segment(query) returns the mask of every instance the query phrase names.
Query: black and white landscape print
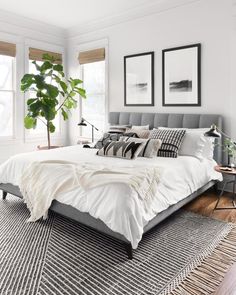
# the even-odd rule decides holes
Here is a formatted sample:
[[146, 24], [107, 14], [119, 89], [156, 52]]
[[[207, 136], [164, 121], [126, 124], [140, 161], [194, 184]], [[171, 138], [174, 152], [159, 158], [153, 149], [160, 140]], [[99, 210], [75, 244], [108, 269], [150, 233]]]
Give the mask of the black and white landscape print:
[[125, 82], [125, 87], [124, 91], [125, 95], [125, 105], [133, 105], [138, 106], [149, 105], [153, 105], [153, 99], [154, 101], [153, 95], [154, 91], [153, 87], [154, 72], [153, 74], [154, 68], [153, 60], [154, 52], [149, 52], [151, 53], [146, 53], [128, 56], [124, 56]]
[[200, 105], [200, 48], [200, 44], [199, 44], [163, 50], [163, 106], [181, 106], [196, 105]]
[[170, 92], [187, 92], [192, 91], [192, 80], [183, 80], [176, 82], [177, 81], [171, 82], [169, 84], [169, 88]]

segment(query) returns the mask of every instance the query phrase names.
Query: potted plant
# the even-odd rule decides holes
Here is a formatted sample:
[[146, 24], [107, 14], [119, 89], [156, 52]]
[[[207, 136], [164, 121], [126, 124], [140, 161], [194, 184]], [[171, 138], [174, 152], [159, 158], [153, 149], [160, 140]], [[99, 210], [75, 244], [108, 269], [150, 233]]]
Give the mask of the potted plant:
[[81, 97], [86, 98], [86, 93], [84, 89], [78, 86], [84, 82], [79, 79], [74, 79], [72, 78], [66, 79], [64, 73], [62, 64], [56, 64], [54, 57], [44, 53], [43, 58], [43, 62], [41, 65], [35, 61], [32, 62], [35, 66], [37, 70], [37, 74], [25, 74], [21, 81], [21, 89], [24, 93], [28, 91], [33, 94], [27, 101], [27, 108], [28, 112], [24, 120], [24, 125], [26, 129], [36, 128], [38, 120], [41, 120], [46, 127], [47, 133], [47, 147], [48, 149], [52, 148], [50, 135], [55, 132], [55, 127], [53, 121], [58, 114], [61, 113], [64, 120], [67, 120], [69, 116], [70, 110], [77, 107], [77, 100], [75, 99], [76, 95], [80, 95]]
[[231, 158], [231, 165], [234, 164], [232, 165], [236, 166], [236, 143], [230, 138], [225, 138], [224, 140], [224, 144], [223, 144], [225, 152], [226, 151], [227, 151], [229, 159]]

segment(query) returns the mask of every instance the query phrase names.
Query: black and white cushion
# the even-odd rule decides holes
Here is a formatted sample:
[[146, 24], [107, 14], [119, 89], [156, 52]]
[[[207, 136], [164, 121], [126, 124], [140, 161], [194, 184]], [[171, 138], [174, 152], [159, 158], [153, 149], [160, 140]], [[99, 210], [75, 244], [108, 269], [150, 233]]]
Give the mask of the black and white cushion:
[[109, 142], [104, 145], [101, 149], [97, 151], [97, 155], [101, 156], [114, 157], [129, 159], [133, 159], [137, 158], [138, 155], [142, 149], [145, 143], [126, 142], [120, 141], [116, 142], [112, 141], [114, 142]]
[[151, 131], [150, 136], [149, 138], [154, 139], [159, 139], [163, 142], [159, 150], [157, 155], [161, 157], [169, 157], [176, 158], [178, 155], [178, 151], [187, 130], [162, 129], [156, 129]]
[[[98, 140], [95, 145], [94, 148], [101, 149], [105, 144], [110, 142], [113, 141], [119, 141], [120, 137], [122, 137], [124, 133], [111, 133], [107, 132], [103, 134], [103, 137]], [[137, 137], [136, 133], [127, 133], [126, 136], [129, 137]]]
[[144, 142], [145, 144], [138, 156], [140, 157], [144, 157], [151, 158], [156, 157], [159, 149], [160, 149], [162, 141], [159, 139], [149, 139], [137, 138], [133, 138], [124, 136], [120, 136], [120, 141], [131, 142]]

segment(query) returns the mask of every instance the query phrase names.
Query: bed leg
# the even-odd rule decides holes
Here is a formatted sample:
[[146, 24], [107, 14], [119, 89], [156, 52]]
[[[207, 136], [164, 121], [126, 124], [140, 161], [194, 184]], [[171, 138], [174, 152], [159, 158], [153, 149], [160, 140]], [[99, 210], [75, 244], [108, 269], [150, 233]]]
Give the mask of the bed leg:
[[218, 194], [218, 183], [215, 183], [213, 187], [215, 195], [216, 194]]
[[6, 191], [2, 191], [2, 199], [5, 200], [7, 196], [7, 192]]
[[128, 259], [133, 259], [133, 250], [131, 244], [127, 243], [125, 243], [125, 247], [128, 257]]

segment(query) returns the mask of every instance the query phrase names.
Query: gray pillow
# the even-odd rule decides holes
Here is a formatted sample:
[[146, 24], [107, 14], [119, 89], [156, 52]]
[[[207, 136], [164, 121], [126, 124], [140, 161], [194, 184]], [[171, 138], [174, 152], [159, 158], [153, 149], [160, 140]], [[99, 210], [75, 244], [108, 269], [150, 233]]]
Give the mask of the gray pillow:
[[119, 140], [122, 141], [128, 142], [145, 143], [145, 144], [138, 156], [140, 157], [144, 157], [151, 158], [156, 157], [159, 149], [160, 149], [162, 142], [160, 139], [148, 139], [136, 138], [132, 138], [124, 136], [121, 136]]

